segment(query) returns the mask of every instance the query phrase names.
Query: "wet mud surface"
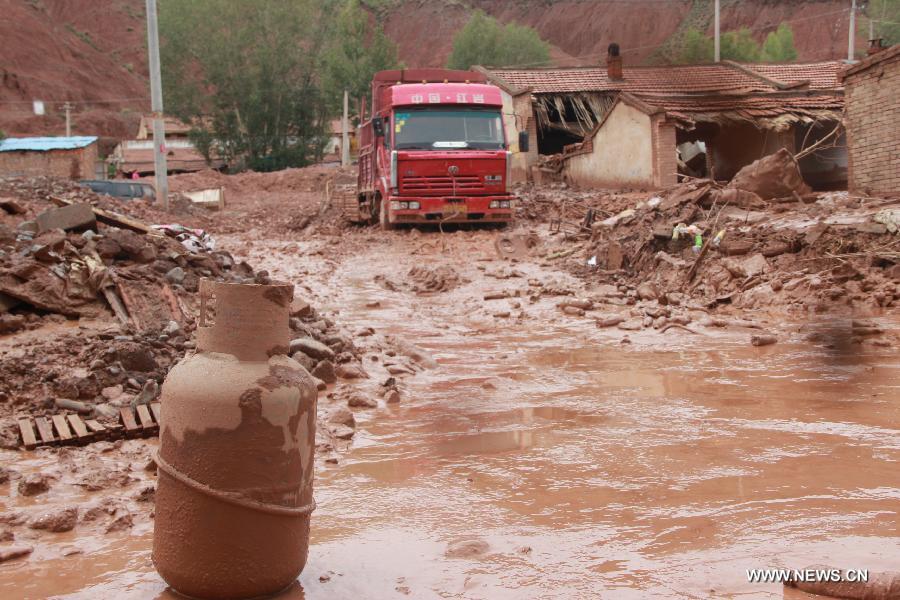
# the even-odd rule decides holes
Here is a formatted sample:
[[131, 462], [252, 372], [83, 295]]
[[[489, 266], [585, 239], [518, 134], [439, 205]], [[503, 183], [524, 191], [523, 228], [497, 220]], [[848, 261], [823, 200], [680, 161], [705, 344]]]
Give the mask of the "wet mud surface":
[[[274, 277], [297, 282], [297, 292], [351, 331], [374, 329], [361, 347], [367, 378], [319, 392], [324, 411], [342, 402], [341, 387], [372, 395], [389, 374], [384, 341], [390, 335], [419, 345], [439, 366], [397, 375], [402, 401], [354, 411], [357, 430], [352, 440], [318, 456], [310, 558], [304, 573], [284, 598], [801, 598], [811, 597], [777, 584], [748, 584], [746, 569], [833, 564], [840, 567], [897, 570], [900, 553], [900, 367], [895, 348], [843, 343], [851, 315], [818, 315], [809, 323], [761, 312], [752, 317], [780, 336], [776, 346], [750, 346], [751, 329], [707, 327], [698, 336], [682, 331], [598, 329], [593, 318], [563, 314], [552, 295], [529, 300], [528, 279], [584, 291], [570, 275], [533, 263], [508, 264], [495, 259], [492, 232], [422, 233], [350, 231], [339, 253], [329, 239], [267, 240], [235, 234], [221, 243]], [[133, 515], [131, 526], [106, 533], [115, 515], [77, 524], [71, 532], [49, 533], [16, 526], [14, 544], [34, 545], [32, 555], [0, 564], [0, 598], [175, 598], [151, 566], [152, 504], [135, 499], [154, 476], [143, 468], [153, 442], [126, 441], [124, 455], [89, 448], [71, 451], [76, 467], [66, 468], [58, 450], [39, 451], [14, 461], [18, 476], [58, 468], [61, 477], [43, 496], [21, 496], [16, 478], [0, 485], [0, 515], [77, 505], [81, 514], [107, 496], [117, 496]], [[125, 471], [130, 479], [97, 494], [76, 483], [93, 466]], [[900, 324], [895, 314], [866, 315], [891, 332]], [[511, 297], [484, 301], [484, 295], [500, 290]], [[4, 465], [17, 453], [0, 451]], [[509, 268], [522, 277], [503, 277]]]

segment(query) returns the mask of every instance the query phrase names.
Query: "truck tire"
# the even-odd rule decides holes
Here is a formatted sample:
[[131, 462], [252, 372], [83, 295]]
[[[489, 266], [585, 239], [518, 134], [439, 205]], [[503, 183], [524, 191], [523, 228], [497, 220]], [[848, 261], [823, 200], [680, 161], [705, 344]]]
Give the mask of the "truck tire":
[[390, 230], [394, 229], [394, 224], [390, 222], [388, 210], [387, 206], [387, 202], [379, 199], [379, 220], [382, 230]]

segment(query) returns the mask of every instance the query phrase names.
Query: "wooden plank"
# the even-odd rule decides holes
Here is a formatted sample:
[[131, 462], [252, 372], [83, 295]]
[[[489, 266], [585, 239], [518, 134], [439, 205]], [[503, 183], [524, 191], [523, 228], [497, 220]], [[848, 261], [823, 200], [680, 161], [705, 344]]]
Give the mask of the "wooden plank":
[[73, 436], [65, 418], [63, 415], [53, 415], [52, 420], [61, 441], [63, 442], [71, 440]]
[[57, 440], [56, 439], [53, 434], [52, 427], [49, 421], [43, 417], [38, 417], [34, 419], [42, 443], [51, 443]]
[[134, 414], [130, 408], [122, 408], [120, 411], [120, 418], [127, 434], [137, 433], [139, 430]]
[[85, 421], [85, 424], [90, 431], [95, 434], [101, 434], [105, 432], [106, 428], [102, 424], [95, 420], [90, 419]]
[[161, 425], [161, 404], [158, 402], [152, 402], [150, 406], [153, 416], [157, 424]]
[[86, 439], [92, 437], [92, 435], [88, 430], [81, 418], [75, 414], [67, 415], [67, 419], [76, 436], [80, 439]]
[[33, 427], [30, 419], [19, 419], [18, 423], [24, 446], [26, 449], [30, 450], [37, 446], [37, 441]]
[[129, 325], [129, 319], [127, 311], [124, 305], [114, 289], [111, 287], [102, 287], [102, 292], [107, 301], [107, 302], [122, 325]]
[[137, 415], [141, 426], [145, 431], [150, 430], [156, 427], [156, 425], [153, 421], [151, 416], [150, 411], [147, 405], [141, 404], [136, 407]]

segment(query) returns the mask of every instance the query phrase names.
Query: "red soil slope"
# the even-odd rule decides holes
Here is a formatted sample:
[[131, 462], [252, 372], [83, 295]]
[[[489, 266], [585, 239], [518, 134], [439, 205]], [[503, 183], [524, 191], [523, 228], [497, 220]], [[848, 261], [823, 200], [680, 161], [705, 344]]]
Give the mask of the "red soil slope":
[[[441, 66], [451, 51], [453, 33], [467, 21], [469, 8], [479, 8], [505, 22], [513, 21], [534, 27], [552, 46], [556, 64], [594, 64], [605, 56], [608, 43], [617, 42], [621, 46], [626, 64], [638, 64], [648, 59], [659, 46], [682, 27], [709, 25], [708, 32], [712, 33], [710, 17], [712, 2], [701, 0], [513, 0], [500, 2], [492, 0], [470, 0], [466, 5], [435, 0], [403, 0], [387, 13], [385, 26], [388, 33], [398, 44], [401, 56], [407, 63], [422, 66]], [[842, 58], [846, 56], [849, 2], [840, 0], [722, 0], [722, 31], [750, 27], [760, 42], [783, 21], [789, 21], [793, 29], [800, 60], [812, 60]], [[861, 49], [865, 40], [859, 40]]]
[[[137, 0], [0, 0], [0, 128], [9, 133], [64, 134], [64, 117], [60, 105], [67, 100], [77, 104], [73, 114], [73, 133], [128, 138], [136, 133], [140, 110], [145, 107], [149, 95], [145, 54], [146, 40], [143, 1]], [[31, 103], [34, 98], [45, 101], [47, 115], [40, 117], [33, 115]]]

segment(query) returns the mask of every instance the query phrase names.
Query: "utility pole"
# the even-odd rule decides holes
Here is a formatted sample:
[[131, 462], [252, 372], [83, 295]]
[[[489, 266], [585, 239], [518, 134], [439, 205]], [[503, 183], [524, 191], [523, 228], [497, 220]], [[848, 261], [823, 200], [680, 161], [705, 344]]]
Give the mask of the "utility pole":
[[71, 110], [74, 109], [74, 105], [67, 101], [62, 107], [65, 111], [66, 127], [66, 137], [71, 137]]
[[714, 7], [714, 62], [720, 62], [720, 0], [715, 0]]
[[350, 162], [349, 133], [349, 119], [348, 115], [349, 101], [349, 95], [347, 90], [345, 89], [343, 98], [342, 138], [341, 151], [341, 166], [345, 167], [349, 166]]
[[154, 162], [157, 201], [162, 198], [164, 210], [169, 211], [166, 150], [163, 114], [163, 102], [162, 95], [158, 29], [156, 0], [146, 0], [149, 64], [151, 91], [151, 103], [153, 122]]
[[847, 61], [850, 63], [855, 62], [855, 35], [856, 13], [856, 0], [851, 0], [851, 7], [849, 23], [848, 53]]

